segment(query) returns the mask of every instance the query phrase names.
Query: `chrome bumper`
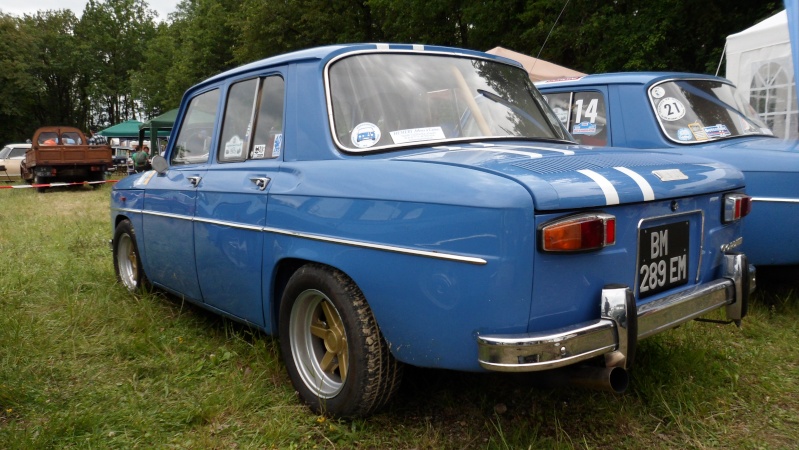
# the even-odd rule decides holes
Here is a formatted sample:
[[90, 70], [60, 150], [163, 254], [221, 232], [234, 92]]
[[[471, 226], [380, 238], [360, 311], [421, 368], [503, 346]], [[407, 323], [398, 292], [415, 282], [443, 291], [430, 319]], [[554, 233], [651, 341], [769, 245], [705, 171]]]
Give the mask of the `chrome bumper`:
[[720, 278], [651, 302], [637, 308], [632, 290], [628, 286], [608, 285], [601, 292], [601, 316], [598, 320], [541, 332], [511, 335], [490, 335], [478, 336], [478, 361], [483, 368], [494, 371], [513, 372], [541, 371], [571, 365], [585, 360], [604, 355], [606, 366], [627, 368], [631, 367], [637, 341], [677, 326], [721, 307], [726, 307], [727, 318], [738, 324], [746, 314], [749, 295], [755, 288], [755, 267], [748, 264], [744, 254], [726, 254], [723, 261]]

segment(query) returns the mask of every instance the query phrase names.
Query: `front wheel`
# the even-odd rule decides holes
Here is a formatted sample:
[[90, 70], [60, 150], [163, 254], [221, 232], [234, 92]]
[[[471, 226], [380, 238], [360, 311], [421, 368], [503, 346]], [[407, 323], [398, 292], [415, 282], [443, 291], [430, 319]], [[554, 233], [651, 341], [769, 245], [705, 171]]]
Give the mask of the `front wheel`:
[[113, 241], [113, 253], [114, 267], [117, 278], [130, 292], [138, 292], [143, 290], [147, 285], [147, 281], [139, 255], [138, 247], [134, 230], [130, 221], [126, 219], [118, 224], [115, 230]]
[[388, 402], [399, 386], [402, 374], [402, 365], [392, 356], [362, 293], [352, 280], [341, 272], [322, 265], [309, 264], [300, 268], [290, 279], [282, 297], [280, 313], [280, 338], [281, 348], [289, 375], [302, 400], [318, 413], [328, 413], [337, 417], [358, 417], [370, 414]]

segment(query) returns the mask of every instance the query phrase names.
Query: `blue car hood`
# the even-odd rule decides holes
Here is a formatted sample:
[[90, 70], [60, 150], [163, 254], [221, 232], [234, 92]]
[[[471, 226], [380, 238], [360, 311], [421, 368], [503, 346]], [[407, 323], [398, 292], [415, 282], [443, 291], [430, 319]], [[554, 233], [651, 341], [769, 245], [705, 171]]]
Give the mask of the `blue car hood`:
[[613, 148], [519, 144], [467, 144], [459, 146], [443, 146], [396, 158], [403, 160], [460, 166], [491, 173], [514, 180], [526, 187], [532, 196], [537, 210], [563, 210], [579, 208], [601, 207], [610, 205], [693, 196], [744, 187], [743, 173], [731, 166], [707, 159], [688, 155]]

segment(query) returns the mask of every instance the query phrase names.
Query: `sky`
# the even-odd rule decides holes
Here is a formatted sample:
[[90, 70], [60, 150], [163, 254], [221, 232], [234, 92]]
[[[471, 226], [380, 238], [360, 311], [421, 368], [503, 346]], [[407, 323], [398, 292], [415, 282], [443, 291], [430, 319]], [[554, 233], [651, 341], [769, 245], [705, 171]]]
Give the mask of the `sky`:
[[[6, 14], [21, 16], [24, 14], [33, 14], [37, 11], [44, 10], [48, 10], [71, 9], [76, 16], [80, 17], [86, 5], [87, 0], [38, 0], [34, 1], [28, 0], [0, 0], [0, 11]], [[174, 11], [179, 0], [153, 0], [147, 2], [150, 9], [155, 10], [158, 14], [157, 21], [165, 21], [168, 14]]]

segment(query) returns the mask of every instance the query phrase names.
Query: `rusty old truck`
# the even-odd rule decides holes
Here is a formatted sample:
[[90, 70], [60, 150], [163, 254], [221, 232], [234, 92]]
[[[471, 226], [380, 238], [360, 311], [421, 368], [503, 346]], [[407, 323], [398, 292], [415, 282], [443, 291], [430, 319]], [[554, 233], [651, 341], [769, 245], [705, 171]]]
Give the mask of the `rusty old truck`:
[[34, 133], [31, 148], [26, 151], [25, 158], [21, 164], [21, 174], [23, 179], [37, 188], [40, 192], [56, 183], [87, 183], [94, 187], [100, 187], [105, 180], [106, 173], [113, 165], [112, 151], [110, 146], [105, 143], [90, 142], [82, 131], [74, 127], [60, 126], [49, 126], [40, 128]]

